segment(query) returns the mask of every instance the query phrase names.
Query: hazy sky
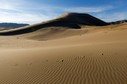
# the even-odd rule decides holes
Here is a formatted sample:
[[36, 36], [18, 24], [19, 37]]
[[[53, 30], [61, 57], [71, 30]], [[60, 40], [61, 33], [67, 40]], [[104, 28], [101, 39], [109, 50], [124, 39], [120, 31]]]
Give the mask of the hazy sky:
[[108, 21], [112, 21], [124, 19], [127, 19], [127, 0], [0, 0], [0, 22], [12, 22], [23, 23], [27, 23], [31, 24], [40, 22], [48, 20], [55, 18], [60, 15], [66, 12], [75, 12], [84, 13], [88, 13], [97, 17], [103, 20]]

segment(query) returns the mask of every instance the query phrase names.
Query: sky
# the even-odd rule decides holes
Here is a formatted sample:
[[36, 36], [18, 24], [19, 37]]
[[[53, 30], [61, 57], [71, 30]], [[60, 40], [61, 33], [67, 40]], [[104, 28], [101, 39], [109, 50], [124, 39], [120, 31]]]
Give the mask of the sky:
[[115, 21], [118, 20], [122, 20], [127, 19], [127, 0], [0, 0], [0, 23], [3, 22], [21, 23], [24, 23], [33, 24], [45, 21], [56, 18], [57, 17], [65, 13], [71, 12], [82, 13], [86, 13], [90, 14], [107, 22]]

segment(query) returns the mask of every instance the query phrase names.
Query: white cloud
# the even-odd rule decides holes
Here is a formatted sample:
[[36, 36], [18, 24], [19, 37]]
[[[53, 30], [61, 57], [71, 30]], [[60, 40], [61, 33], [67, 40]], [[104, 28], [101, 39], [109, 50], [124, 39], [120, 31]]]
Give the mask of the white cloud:
[[32, 2], [29, 6], [29, 3], [27, 1], [23, 0], [10, 0], [4, 1], [6, 0], [0, 0], [1, 4], [0, 2], [0, 22], [9, 22], [24, 23], [28, 23], [32, 24], [35, 23], [40, 22], [51, 19], [52, 18], [55, 16], [53, 13], [49, 14], [45, 13], [50, 11], [51, 10], [47, 10], [44, 8], [40, 8], [42, 7], [37, 4], [33, 4]]
[[[60, 13], [56, 13], [60, 11], [61, 13], [64, 12], [71, 12], [88, 13], [100, 13], [96, 16], [98, 16], [103, 19], [105, 20], [107, 19], [111, 20], [111, 16], [115, 17], [113, 19], [115, 18], [116, 14], [108, 16], [107, 17], [103, 14], [101, 14], [101, 12], [112, 9], [114, 7], [110, 6], [96, 7], [72, 7], [68, 8], [53, 6], [40, 3], [36, 2], [37, 1], [33, 2], [28, 0], [0, 0], [1, 4], [0, 2], [0, 22], [10, 22], [25, 23], [29, 23], [31, 24], [40, 22], [54, 18], [58, 16], [59, 14]], [[119, 14], [119, 18], [123, 18], [126, 17], [125, 14]]]
[[30, 23], [31, 24], [43, 21], [48, 20], [52, 18], [53, 17], [42, 14], [35, 14], [23, 12], [24, 13], [14, 13], [2, 12], [4, 13], [0, 13], [0, 22], [9, 22], [22, 23]]
[[114, 7], [110, 6], [106, 6], [102, 7], [75, 7], [63, 9], [68, 12], [75, 12], [84, 13], [88, 13], [95, 12], [96, 13], [101, 12], [112, 9]]
[[105, 21], [110, 22], [119, 20], [123, 20], [127, 19], [127, 12], [115, 12], [113, 13], [105, 13], [95, 14], [96, 17], [100, 18]]
[[28, 23], [32, 24], [38, 22], [40, 22], [44, 20], [48, 20], [52, 17], [48, 17], [47, 15], [40, 14], [42, 15], [37, 14], [37, 15], [30, 13], [32, 14], [28, 13], [22, 13], [24, 14], [20, 13], [13, 13], [3, 12], [5, 13], [0, 13], [0, 18], [1, 16], [0, 21], [1, 22], [14, 22], [18, 23], [16, 22], [21, 23]]

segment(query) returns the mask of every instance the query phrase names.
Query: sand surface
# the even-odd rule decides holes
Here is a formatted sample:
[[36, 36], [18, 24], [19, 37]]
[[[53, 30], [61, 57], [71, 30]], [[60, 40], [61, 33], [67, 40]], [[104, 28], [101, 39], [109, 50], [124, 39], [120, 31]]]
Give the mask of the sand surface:
[[127, 84], [127, 29], [127, 24], [124, 24], [120, 25], [101, 27], [84, 27], [81, 29], [63, 29], [63, 28], [55, 30], [51, 28], [39, 30], [35, 32], [27, 34], [15, 36], [0, 36], [0, 84]]

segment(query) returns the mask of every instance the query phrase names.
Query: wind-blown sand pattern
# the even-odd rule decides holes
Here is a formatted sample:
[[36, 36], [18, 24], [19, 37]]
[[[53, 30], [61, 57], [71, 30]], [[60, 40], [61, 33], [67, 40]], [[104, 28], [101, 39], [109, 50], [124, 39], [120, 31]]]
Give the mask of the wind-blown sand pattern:
[[[127, 84], [127, 38], [126, 40], [127, 32], [127, 24], [123, 23], [125, 24], [111, 26], [97, 27], [95, 26], [91, 27], [83, 27], [80, 29], [76, 29], [50, 28], [39, 30], [35, 32], [21, 35], [13, 36], [0, 36], [0, 84]], [[54, 34], [54, 29], [56, 29], [57, 29], [57, 32], [56, 30]]]

